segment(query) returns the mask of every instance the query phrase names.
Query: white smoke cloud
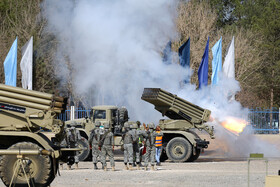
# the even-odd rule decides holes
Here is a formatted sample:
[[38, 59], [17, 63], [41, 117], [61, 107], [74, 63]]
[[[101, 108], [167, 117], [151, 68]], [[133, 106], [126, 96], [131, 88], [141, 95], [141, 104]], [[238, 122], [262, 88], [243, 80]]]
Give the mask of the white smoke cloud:
[[[144, 87], [159, 87], [171, 91], [178, 91], [179, 87], [178, 83], [186, 76], [190, 76], [191, 71], [183, 68], [176, 64], [167, 65], [162, 62], [161, 51], [169, 40], [176, 38], [175, 23], [177, 2], [168, 0], [142, 1], [96, 1], [88, 0], [76, 1], [64, 0], [60, 1], [50, 0], [44, 2], [43, 6], [45, 15], [48, 20], [48, 28], [56, 35], [60, 42], [58, 54], [67, 55], [74, 70], [73, 76], [74, 86], [77, 93], [84, 94], [93, 88], [96, 93], [96, 103], [119, 105], [123, 105], [127, 107], [132, 119], [147, 120], [157, 121], [146, 109], [149, 105], [140, 99]], [[59, 78], [67, 78], [62, 72], [68, 73], [67, 71], [59, 69], [58, 74]], [[152, 114], [159, 116], [159, 114], [151, 108]], [[65, 64], [59, 67], [65, 68]]]
[[[210, 86], [196, 92], [196, 85], [186, 84], [183, 88], [178, 84], [184, 79], [191, 76], [192, 70], [184, 68], [175, 63], [167, 65], [162, 62], [161, 52], [169, 40], [173, 40], [177, 37], [175, 21], [178, 2], [167, 0], [148, 0], [136, 1], [120, 0], [116, 1], [110, 0], [105, 1], [89, 0], [47, 0], [42, 3], [44, 14], [48, 21], [48, 29], [54, 33], [59, 41], [56, 64], [57, 70], [57, 76], [63, 81], [67, 81], [68, 72], [67, 63], [70, 63], [73, 68], [72, 76], [75, 92], [81, 94], [94, 93], [93, 97], [96, 102], [88, 105], [101, 104], [124, 106], [128, 108], [131, 120], [139, 120], [143, 122], [148, 122], [152, 121], [157, 123], [160, 118], [160, 114], [154, 110], [153, 105], [141, 100], [142, 91], [146, 87], [155, 87], [164, 89], [204, 108], [210, 109], [214, 118], [219, 121], [222, 121], [229, 116], [242, 118], [248, 114], [248, 110], [244, 109], [238, 102], [234, 101], [228, 102], [228, 92], [234, 93], [240, 90], [238, 82], [221, 76], [221, 80], [218, 86], [212, 87]], [[69, 57], [69, 61], [62, 60], [65, 56]], [[224, 131], [216, 131], [222, 135]]]

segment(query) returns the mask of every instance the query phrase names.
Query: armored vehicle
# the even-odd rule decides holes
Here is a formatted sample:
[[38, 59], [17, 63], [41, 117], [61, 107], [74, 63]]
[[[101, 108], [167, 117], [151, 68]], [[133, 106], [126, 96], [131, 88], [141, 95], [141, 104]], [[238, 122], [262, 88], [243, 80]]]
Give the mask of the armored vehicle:
[[193, 161], [199, 157], [201, 150], [208, 147], [209, 141], [203, 140], [195, 133], [194, 129], [204, 130], [209, 134], [211, 138], [214, 138], [214, 129], [205, 124], [209, 119], [211, 111], [204, 109], [189, 102], [175, 95], [163, 90], [159, 88], [145, 88], [142, 95], [141, 99], [146, 101], [154, 105], [156, 110], [162, 113], [162, 115], [171, 118], [169, 119], [162, 119], [158, 122], [164, 134], [163, 139], [163, 152], [161, 156], [161, 160], [169, 159], [176, 162]]
[[57, 172], [59, 159], [63, 160], [66, 159], [67, 153], [62, 151], [70, 149], [60, 147], [60, 143], [64, 136], [64, 123], [60, 120], [56, 119], [56, 115], [65, 109], [65, 98], [54, 96], [55, 95], [0, 84], [0, 153], [1, 157], [0, 162], [0, 176], [4, 184], [7, 186], [15, 184], [24, 186], [30, 183], [36, 186], [48, 186], [53, 180]]

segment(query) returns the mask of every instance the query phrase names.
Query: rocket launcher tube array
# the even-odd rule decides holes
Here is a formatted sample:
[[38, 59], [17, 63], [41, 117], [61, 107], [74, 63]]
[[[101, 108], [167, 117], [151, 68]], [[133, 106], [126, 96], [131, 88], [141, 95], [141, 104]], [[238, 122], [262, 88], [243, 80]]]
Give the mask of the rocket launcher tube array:
[[49, 94], [31, 90], [29, 90], [21, 88], [9, 86], [2, 84], [0, 84], [0, 101], [5, 103], [18, 105], [21, 106], [33, 108], [43, 110], [48, 110], [53, 109], [55, 112], [60, 113], [63, 108], [63, 102], [64, 98], [55, 96], [53, 94]]
[[[204, 109], [185, 100], [173, 94], [163, 90], [159, 88], [145, 88], [143, 93], [141, 99], [146, 101], [154, 105], [158, 110], [172, 119], [181, 115], [180, 119], [184, 119], [194, 123], [200, 123], [207, 122], [209, 119], [211, 112], [210, 110]], [[183, 115], [179, 113], [182, 112], [184, 116], [182, 116]], [[173, 115], [176, 114], [176, 116]]]
[[2, 84], [0, 84], [0, 90], [4, 90], [9, 91], [14, 93], [18, 93], [24, 95], [33, 96], [39, 98], [45, 99], [58, 101], [59, 102], [63, 102], [64, 97], [55, 96], [52, 94], [45, 93], [37, 91], [24, 89], [22, 88], [15, 87]]

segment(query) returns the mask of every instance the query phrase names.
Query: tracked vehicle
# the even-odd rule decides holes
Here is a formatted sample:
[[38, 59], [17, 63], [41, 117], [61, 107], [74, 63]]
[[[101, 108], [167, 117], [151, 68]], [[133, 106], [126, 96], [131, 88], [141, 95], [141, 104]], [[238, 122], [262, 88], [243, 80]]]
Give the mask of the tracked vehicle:
[[160, 112], [164, 116], [166, 116], [171, 119], [162, 119], [158, 122], [164, 134], [163, 139], [163, 152], [161, 156], [161, 160], [165, 160], [169, 158], [171, 160], [177, 162], [193, 161], [197, 159], [203, 149], [208, 147], [209, 141], [203, 140], [195, 133], [194, 129], [205, 130], [209, 134], [211, 138], [214, 138], [214, 129], [205, 124], [209, 119], [211, 112], [210, 110], [204, 109], [185, 100], [173, 94], [163, 90], [159, 88], [145, 88], [142, 95], [141, 99], [150, 103], [154, 105], [156, 110]]
[[60, 143], [64, 136], [64, 123], [60, 120], [56, 119], [56, 115], [65, 109], [65, 98], [54, 96], [54, 95], [0, 84], [0, 157], [0, 176], [4, 184], [8, 186], [12, 184], [21, 185], [27, 185], [28, 181], [35, 186], [48, 186], [53, 180], [57, 172], [59, 159], [66, 159], [64, 155], [63, 148], [60, 147]]

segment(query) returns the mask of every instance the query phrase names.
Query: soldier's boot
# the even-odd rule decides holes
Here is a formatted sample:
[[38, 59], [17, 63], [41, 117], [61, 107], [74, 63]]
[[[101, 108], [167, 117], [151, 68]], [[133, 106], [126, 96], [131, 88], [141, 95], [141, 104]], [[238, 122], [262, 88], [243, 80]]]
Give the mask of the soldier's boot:
[[155, 168], [153, 164], [151, 167], [152, 172], [153, 171], [155, 171]]
[[67, 169], [70, 170], [71, 170], [71, 165], [67, 165]]
[[107, 171], [107, 166], [104, 166], [104, 171]]
[[140, 170], [141, 169], [139, 164], [137, 164], [137, 170]]
[[145, 166], [144, 169], [146, 172], [148, 170], [147, 166]]
[[127, 164], [125, 162], [125, 168], [123, 169], [128, 170]]
[[102, 163], [102, 168], [104, 171], [104, 165]]
[[112, 170], [113, 171], [115, 171], [115, 167], [113, 165]]
[[130, 171], [133, 170], [132, 164], [129, 164], [129, 169]]
[[79, 163], [75, 163], [75, 169], [79, 169], [78, 164]]
[[94, 163], [94, 170], [97, 170], [98, 169], [97, 164], [98, 163]]

